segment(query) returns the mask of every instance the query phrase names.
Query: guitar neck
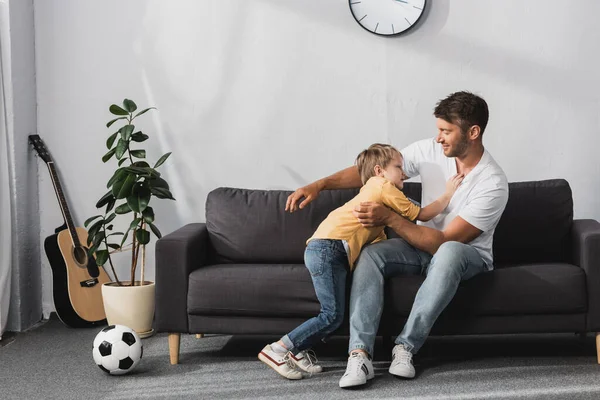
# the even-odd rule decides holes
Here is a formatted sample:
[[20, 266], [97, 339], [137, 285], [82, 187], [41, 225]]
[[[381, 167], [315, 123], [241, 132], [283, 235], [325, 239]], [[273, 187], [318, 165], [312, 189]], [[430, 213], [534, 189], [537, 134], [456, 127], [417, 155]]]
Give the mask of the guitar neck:
[[71, 215], [70, 211], [67, 204], [61, 184], [54, 166], [54, 163], [51, 161], [47, 163], [47, 164], [53, 184], [59, 203], [63, 216], [65, 223], [66, 224], [75, 247], [81, 246]]

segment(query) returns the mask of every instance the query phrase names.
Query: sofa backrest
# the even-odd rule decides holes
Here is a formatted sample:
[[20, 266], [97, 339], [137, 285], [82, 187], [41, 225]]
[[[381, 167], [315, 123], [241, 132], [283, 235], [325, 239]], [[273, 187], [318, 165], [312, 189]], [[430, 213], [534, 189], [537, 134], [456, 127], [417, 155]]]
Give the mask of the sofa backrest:
[[[284, 211], [287, 198], [292, 192], [276, 190], [257, 190], [230, 188], [217, 188], [209, 193], [206, 204], [206, 222], [212, 249], [212, 262], [271, 263], [302, 263], [306, 241], [330, 212], [352, 198], [358, 193], [358, 189], [326, 190], [304, 209], [290, 214]], [[405, 193], [410, 197], [420, 199], [420, 183], [405, 183]]]
[[[312, 235], [321, 221], [334, 209], [348, 201], [357, 193], [358, 189], [332, 190], [324, 191], [304, 209], [291, 214], [284, 211], [287, 198], [292, 192], [276, 190], [257, 190], [230, 188], [218, 188], [209, 193], [206, 204], [206, 222], [212, 247], [211, 256], [212, 262], [227, 263], [302, 263], [306, 240]], [[508, 204], [495, 232], [494, 249], [495, 265], [500, 266], [523, 262], [568, 261], [570, 247], [569, 236], [573, 218], [573, 206], [571, 190], [567, 182], [562, 179], [553, 180], [510, 183]], [[410, 198], [420, 201], [421, 189], [420, 183], [406, 182], [404, 192]]]
[[571, 248], [570, 235], [573, 219], [573, 204], [571, 188], [566, 180], [562, 179], [524, 182], [514, 182], [509, 184], [509, 198], [508, 203], [494, 234], [494, 262], [497, 267], [519, 263], [546, 262], [566, 262], [571, 260]]

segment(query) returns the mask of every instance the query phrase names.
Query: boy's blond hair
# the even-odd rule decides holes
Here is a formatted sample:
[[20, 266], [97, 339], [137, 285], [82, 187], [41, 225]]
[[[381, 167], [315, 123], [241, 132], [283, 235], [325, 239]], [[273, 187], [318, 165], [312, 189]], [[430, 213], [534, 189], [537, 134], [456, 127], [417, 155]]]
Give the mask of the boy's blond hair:
[[401, 154], [397, 149], [390, 145], [386, 144], [374, 143], [368, 149], [364, 150], [357, 156], [356, 161], [362, 183], [363, 185], [372, 177], [376, 175], [374, 169], [377, 164], [382, 168], [386, 168], [387, 166], [392, 160], [396, 154]]

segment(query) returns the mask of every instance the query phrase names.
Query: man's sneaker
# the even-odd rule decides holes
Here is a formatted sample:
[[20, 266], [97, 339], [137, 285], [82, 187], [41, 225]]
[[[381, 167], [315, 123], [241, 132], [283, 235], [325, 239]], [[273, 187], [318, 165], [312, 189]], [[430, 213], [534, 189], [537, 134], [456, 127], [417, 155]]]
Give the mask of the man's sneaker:
[[295, 366], [301, 370], [310, 374], [322, 372], [322, 367], [316, 364], [318, 361], [313, 351], [308, 350], [306, 351], [302, 351], [295, 355], [289, 351], [289, 359]]
[[362, 352], [354, 352], [349, 356], [346, 372], [340, 380], [338, 385], [342, 388], [345, 388], [362, 385], [366, 384], [368, 380], [373, 379], [375, 375], [372, 363], [366, 354]]
[[289, 358], [288, 353], [278, 353], [273, 350], [270, 345], [266, 345], [258, 355], [258, 359], [260, 360], [270, 367], [283, 377], [294, 380], [303, 378], [302, 373], [294, 368], [294, 365]]
[[394, 346], [392, 353], [392, 360], [391, 364], [389, 368], [389, 373], [393, 375], [405, 378], [413, 378], [415, 375], [415, 371], [414, 367], [412, 363], [412, 357], [413, 355], [410, 351], [406, 350], [402, 344]]

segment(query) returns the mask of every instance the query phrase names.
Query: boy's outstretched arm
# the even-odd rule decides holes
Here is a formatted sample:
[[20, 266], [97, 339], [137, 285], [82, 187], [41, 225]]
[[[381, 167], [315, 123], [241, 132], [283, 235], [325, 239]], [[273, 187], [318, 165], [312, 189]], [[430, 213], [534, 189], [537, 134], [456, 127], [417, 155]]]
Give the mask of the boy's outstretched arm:
[[428, 221], [440, 214], [448, 205], [452, 197], [460, 184], [464, 178], [464, 174], [456, 174], [449, 179], [446, 184], [446, 190], [444, 194], [430, 204], [422, 208], [420, 212], [417, 217], [417, 220], [422, 221]]
[[[298, 189], [287, 198], [285, 211], [293, 212], [303, 208], [315, 199], [322, 190], [329, 189], [335, 189], [358, 188], [362, 186], [362, 184], [357, 166], [352, 166], [321, 179]], [[298, 203], [303, 197], [304, 200], [298, 204]]]

